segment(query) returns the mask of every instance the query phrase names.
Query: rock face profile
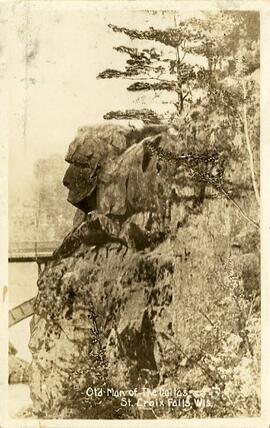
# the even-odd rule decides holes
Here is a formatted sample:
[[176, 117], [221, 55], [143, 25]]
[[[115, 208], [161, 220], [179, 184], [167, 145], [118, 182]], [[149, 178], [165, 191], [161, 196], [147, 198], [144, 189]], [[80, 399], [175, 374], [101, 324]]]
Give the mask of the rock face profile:
[[[231, 236], [243, 227], [243, 220], [226, 199], [212, 197], [213, 189], [204, 182], [193, 179], [196, 168], [205, 169], [205, 157], [202, 165], [197, 158], [186, 160], [179, 144], [163, 127], [149, 127], [139, 132], [113, 125], [82, 128], [70, 146], [66, 159], [70, 163], [62, 183], [69, 189], [68, 200], [79, 209], [74, 220], [74, 227], [54, 253], [54, 258], [39, 276], [35, 314], [31, 322], [31, 339], [29, 345], [32, 355], [30, 375], [30, 387], [35, 413], [41, 418], [108, 418], [137, 417], [133, 413], [122, 415], [118, 404], [106, 396], [103, 400], [86, 394], [86, 388], [112, 388], [122, 390], [146, 387], [155, 388], [161, 385], [186, 387], [196, 378], [196, 385], [204, 385], [208, 376], [195, 365], [201, 357], [201, 348], [209, 339], [209, 318], [214, 325], [224, 308], [217, 307], [224, 293], [214, 276], [224, 268], [224, 262], [230, 255]], [[251, 226], [244, 227], [248, 235]]]

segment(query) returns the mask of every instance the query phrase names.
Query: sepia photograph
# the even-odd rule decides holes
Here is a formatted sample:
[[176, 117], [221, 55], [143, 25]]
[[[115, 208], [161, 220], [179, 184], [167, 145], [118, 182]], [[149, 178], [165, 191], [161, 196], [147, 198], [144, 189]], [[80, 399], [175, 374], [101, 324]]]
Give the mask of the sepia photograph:
[[9, 3], [9, 9], [0, 4], [1, 25], [8, 25], [9, 37], [1, 45], [1, 73], [6, 71], [4, 58], [8, 58], [8, 253], [6, 257], [8, 283], [3, 282], [3, 300], [7, 306], [6, 349], [7, 358], [6, 383], [7, 415], [13, 426], [23, 427], [29, 422], [62, 421], [64, 427], [77, 421], [100, 420], [156, 421], [202, 421], [207, 418], [210, 426], [216, 420], [259, 420], [262, 415], [262, 290], [263, 286], [261, 209], [262, 203], [261, 159], [262, 147], [261, 128], [263, 109], [261, 105], [262, 13], [253, 2], [209, 2], [158, 2], [26, 1]]

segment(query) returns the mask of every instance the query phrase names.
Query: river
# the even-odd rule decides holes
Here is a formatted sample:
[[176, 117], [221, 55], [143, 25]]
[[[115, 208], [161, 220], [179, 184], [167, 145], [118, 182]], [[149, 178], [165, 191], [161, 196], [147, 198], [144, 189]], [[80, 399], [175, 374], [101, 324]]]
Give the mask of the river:
[[[9, 266], [9, 309], [33, 297], [37, 294], [37, 286], [38, 268], [36, 263], [10, 263]], [[29, 363], [31, 360], [31, 355], [28, 348], [28, 344], [30, 337], [30, 327], [29, 325], [31, 317], [9, 328], [9, 340], [15, 347], [18, 351], [16, 355]], [[32, 403], [30, 396], [29, 388], [27, 384], [13, 384], [9, 386], [9, 413], [10, 417], [14, 417], [17, 415], [22, 413], [22, 409], [31, 407]]]
[[[33, 297], [37, 294], [37, 286], [38, 268], [36, 263], [10, 263], [9, 266], [9, 308], [16, 306]], [[16, 324], [9, 329], [9, 339], [18, 351], [17, 356], [25, 360], [30, 362], [31, 356], [28, 346], [30, 335], [30, 329], [29, 325], [31, 317], [17, 324]]]

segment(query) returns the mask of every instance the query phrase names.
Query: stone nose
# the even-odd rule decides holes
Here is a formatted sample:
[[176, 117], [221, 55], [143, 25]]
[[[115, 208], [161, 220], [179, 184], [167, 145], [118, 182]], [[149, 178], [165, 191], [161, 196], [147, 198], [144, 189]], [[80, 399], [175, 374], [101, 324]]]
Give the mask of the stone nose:
[[65, 187], [69, 188], [71, 180], [70, 181], [71, 175], [71, 170], [70, 166], [69, 166], [63, 178], [62, 182]]

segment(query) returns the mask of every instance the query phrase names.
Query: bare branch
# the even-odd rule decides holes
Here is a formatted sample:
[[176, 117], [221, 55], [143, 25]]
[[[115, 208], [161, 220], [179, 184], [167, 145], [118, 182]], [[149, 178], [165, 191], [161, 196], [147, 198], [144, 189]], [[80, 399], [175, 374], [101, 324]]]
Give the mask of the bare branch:
[[243, 78], [242, 80], [242, 85], [244, 98], [243, 109], [243, 115], [244, 131], [247, 148], [249, 156], [250, 168], [252, 180], [253, 187], [257, 203], [260, 207], [260, 197], [256, 181], [254, 167], [254, 162], [253, 155], [250, 142], [249, 135], [248, 125], [247, 116], [246, 94], [246, 88], [245, 83]]
[[258, 223], [253, 219], [247, 215], [234, 199], [233, 200], [227, 192], [222, 188], [222, 187], [218, 189], [226, 196], [227, 200], [228, 199], [232, 202], [235, 207], [239, 210], [243, 217], [254, 225], [258, 228], [260, 229], [260, 227]]

